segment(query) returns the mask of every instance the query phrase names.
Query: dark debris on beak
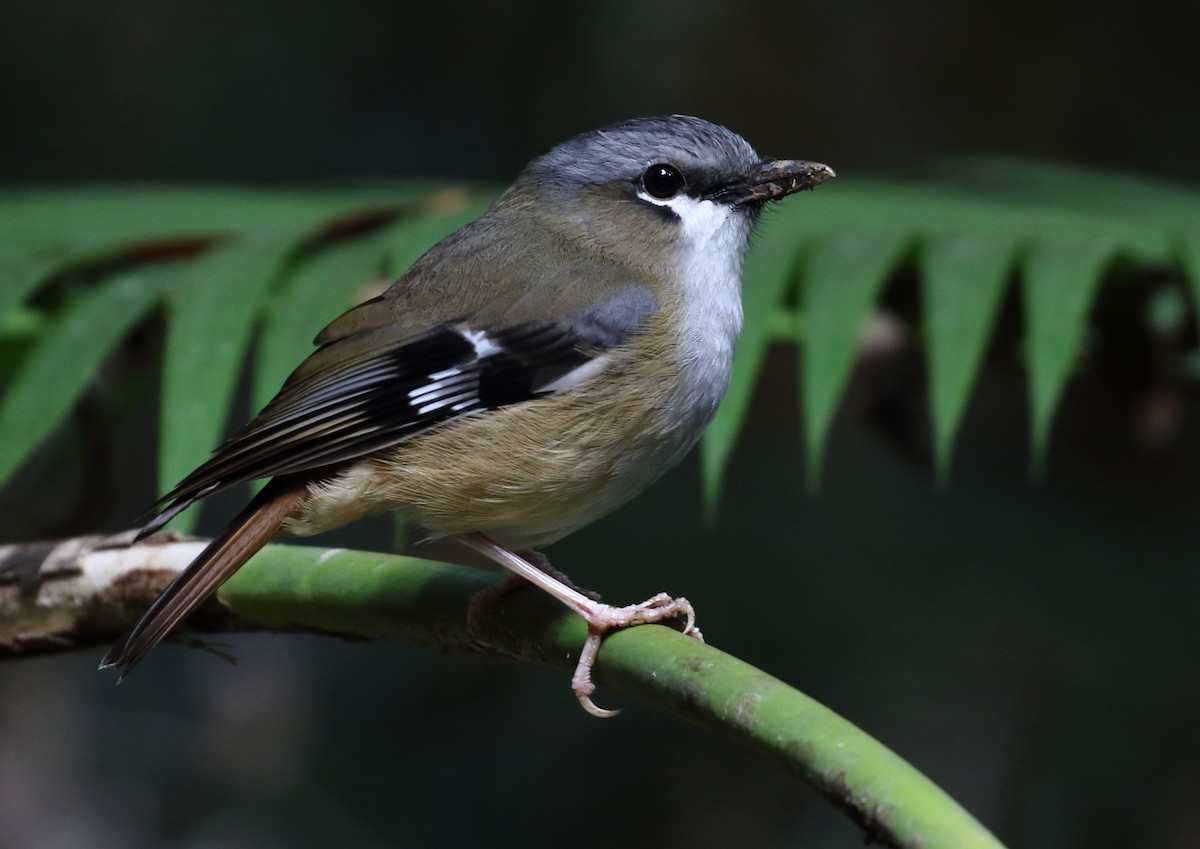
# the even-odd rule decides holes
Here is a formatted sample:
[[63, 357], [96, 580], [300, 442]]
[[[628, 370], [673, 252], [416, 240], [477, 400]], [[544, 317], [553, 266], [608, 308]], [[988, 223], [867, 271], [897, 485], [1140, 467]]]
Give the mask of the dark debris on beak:
[[781, 198], [798, 191], [809, 189], [835, 176], [835, 172], [829, 166], [819, 163], [796, 160], [768, 160], [758, 164], [754, 170], [743, 179], [721, 187], [705, 196], [706, 199], [737, 206], [749, 204], [760, 204]]

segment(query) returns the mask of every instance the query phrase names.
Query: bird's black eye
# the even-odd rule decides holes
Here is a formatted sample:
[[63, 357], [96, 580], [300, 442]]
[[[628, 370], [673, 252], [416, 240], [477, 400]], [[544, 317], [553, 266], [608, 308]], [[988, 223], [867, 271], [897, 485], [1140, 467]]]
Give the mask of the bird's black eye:
[[672, 165], [664, 163], [656, 163], [646, 169], [642, 176], [642, 185], [645, 191], [652, 197], [662, 200], [673, 198], [683, 192], [687, 184], [683, 174]]

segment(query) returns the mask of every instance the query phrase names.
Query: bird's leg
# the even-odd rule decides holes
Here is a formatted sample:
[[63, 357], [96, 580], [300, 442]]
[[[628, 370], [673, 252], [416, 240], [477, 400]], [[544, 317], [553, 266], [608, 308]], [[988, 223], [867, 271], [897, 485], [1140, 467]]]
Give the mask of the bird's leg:
[[516, 553], [521, 557], [540, 570], [566, 586], [586, 596], [593, 601], [600, 601], [601, 597], [598, 592], [579, 587], [566, 575], [552, 566], [548, 558], [542, 553], [531, 549], [527, 549]]
[[693, 606], [684, 598], [675, 599], [662, 592], [643, 603], [622, 607], [615, 607], [590, 598], [567, 581], [560, 579], [558, 572], [544, 568], [549, 565], [541, 555], [532, 558], [512, 551], [499, 545], [482, 533], [469, 533], [458, 537], [463, 543], [481, 553], [548, 593], [584, 619], [588, 626], [588, 634], [572, 678], [572, 688], [584, 709], [597, 717], [610, 717], [619, 712], [600, 708], [590, 699], [596, 688], [591, 678], [591, 672], [603, 637], [609, 632], [637, 625], [683, 620], [682, 633], [703, 642], [703, 638], [696, 626]]
[[[514, 590], [525, 587], [530, 587], [529, 581], [517, 574], [511, 572], [506, 579], [475, 594], [470, 601], [468, 616], [471, 622], [482, 620], [490, 608]], [[578, 587], [563, 573], [553, 568], [545, 554], [530, 549], [516, 552], [518, 556], [556, 580], [595, 601], [600, 601], [600, 595], [596, 592]]]

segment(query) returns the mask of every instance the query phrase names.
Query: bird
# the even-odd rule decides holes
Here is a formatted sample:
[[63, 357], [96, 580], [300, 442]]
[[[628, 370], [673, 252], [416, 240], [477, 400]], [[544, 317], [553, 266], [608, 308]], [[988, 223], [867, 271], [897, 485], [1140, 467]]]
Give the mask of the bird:
[[594, 704], [591, 671], [605, 633], [646, 622], [673, 622], [699, 638], [692, 605], [661, 593], [638, 605], [613, 607], [576, 588], [537, 551], [631, 500], [687, 454], [710, 421], [729, 384], [735, 345], [742, 326], [741, 277], [752, 231], [765, 205], [834, 177], [833, 169], [817, 162], [761, 158], [744, 138], [723, 126], [682, 114], [629, 119], [577, 135], [531, 161], [484, 215], [437, 243], [382, 293], [336, 317], [314, 339], [315, 350], [294, 370], [267, 406], [158, 502], [137, 539], [150, 536], [195, 502], [250, 480], [270, 479], [254, 498], [168, 586], [101, 661], [125, 675], [258, 550], [279, 533], [308, 537], [368, 515], [399, 509], [432, 539], [454, 538], [550, 594], [586, 620], [589, 629], [571, 685], [583, 708], [601, 717], [613, 713]]

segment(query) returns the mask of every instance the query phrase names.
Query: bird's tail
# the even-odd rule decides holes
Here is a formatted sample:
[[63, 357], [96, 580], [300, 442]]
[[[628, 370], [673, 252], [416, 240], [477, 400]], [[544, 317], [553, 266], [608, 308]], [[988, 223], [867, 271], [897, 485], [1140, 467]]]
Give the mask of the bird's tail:
[[307, 481], [277, 477], [269, 483], [225, 529], [168, 586], [134, 625], [107, 653], [100, 664], [101, 669], [118, 667], [124, 678], [143, 657], [277, 533], [284, 521], [300, 507], [308, 495]]

